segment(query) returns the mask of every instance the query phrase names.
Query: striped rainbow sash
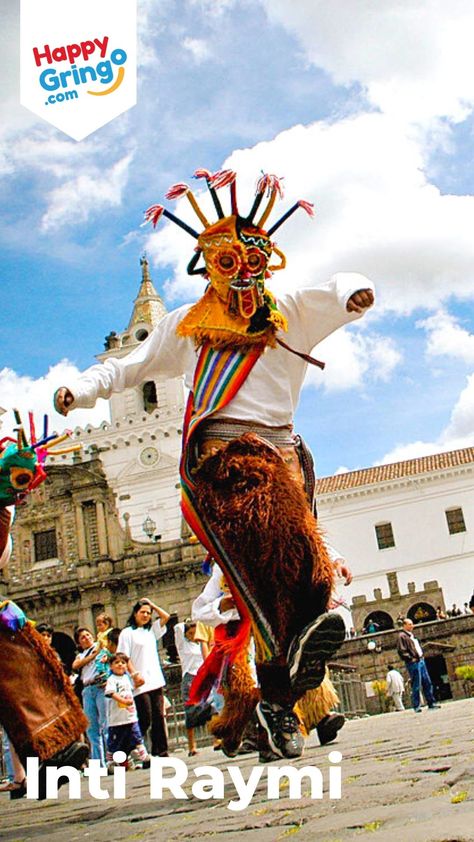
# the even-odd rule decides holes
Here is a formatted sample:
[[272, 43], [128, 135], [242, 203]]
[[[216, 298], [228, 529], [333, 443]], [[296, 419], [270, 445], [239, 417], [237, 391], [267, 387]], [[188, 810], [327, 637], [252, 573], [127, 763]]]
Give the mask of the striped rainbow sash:
[[238, 569], [206, 522], [196, 502], [194, 492], [195, 484], [193, 476], [193, 439], [200, 424], [231, 401], [247, 378], [261, 354], [261, 350], [253, 350], [245, 353], [233, 350], [215, 349], [206, 344], [201, 350], [194, 376], [193, 390], [189, 396], [185, 416], [183, 435], [183, 449], [180, 469], [181, 481], [181, 506], [184, 518], [198, 539], [216, 561], [240, 598], [235, 601], [242, 616], [250, 614], [257, 650], [265, 660], [273, 657], [279, 650], [269, 624], [263, 616], [255, 600], [242, 579]]

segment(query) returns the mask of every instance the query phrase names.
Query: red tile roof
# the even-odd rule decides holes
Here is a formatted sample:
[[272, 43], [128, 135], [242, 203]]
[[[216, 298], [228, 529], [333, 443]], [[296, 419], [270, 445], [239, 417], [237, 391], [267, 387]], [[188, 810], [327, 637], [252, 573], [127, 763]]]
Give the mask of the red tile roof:
[[318, 479], [316, 483], [316, 494], [320, 495], [403, 478], [464, 465], [474, 464], [474, 447], [462, 449], [425, 456], [405, 461], [397, 462], [343, 473]]

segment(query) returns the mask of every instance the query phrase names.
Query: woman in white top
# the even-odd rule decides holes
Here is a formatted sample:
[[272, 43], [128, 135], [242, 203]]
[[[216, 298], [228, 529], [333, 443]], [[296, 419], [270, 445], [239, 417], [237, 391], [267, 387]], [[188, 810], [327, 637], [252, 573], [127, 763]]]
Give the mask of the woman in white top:
[[[146, 598], [142, 598], [134, 605], [126, 627], [121, 631], [116, 651], [126, 654], [134, 665], [131, 676], [135, 683], [134, 696], [141, 731], [144, 737], [151, 726], [151, 754], [157, 756], [168, 756], [168, 748], [164, 714], [164, 705], [163, 688], [165, 681], [157, 648], [157, 641], [162, 638], [166, 631], [166, 624], [169, 618], [169, 614]], [[158, 615], [158, 619], [152, 622], [153, 611]]]

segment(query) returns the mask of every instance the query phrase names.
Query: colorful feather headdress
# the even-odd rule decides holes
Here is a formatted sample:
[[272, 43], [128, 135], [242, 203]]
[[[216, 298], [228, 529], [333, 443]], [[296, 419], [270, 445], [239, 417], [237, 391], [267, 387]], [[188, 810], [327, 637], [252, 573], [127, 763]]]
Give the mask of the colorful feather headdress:
[[[285, 256], [271, 239], [276, 230], [300, 207], [313, 217], [313, 204], [299, 200], [266, 231], [265, 226], [277, 199], [283, 197], [282, 180], [275, 175], [265, 174], [258, 180], [254, 202], [247, 216], [239, 215], [236, 188], [236, 173], [229, 169], [212, 174], [206, 169], [197, 169], [194, 178], [205, 180], [217, 214], [217, 221], [209, 222], [199, 205], [190, 187], [184, 183], [174, 184], [165, 195], [172, 200], [187, 197], [203, 228], [200, 233], [161, 205], [152, 205], [145, 213], [145, 223], [150, 222], [155, 228], [162, 215], [176, 224], [198, 241], [195, 252], [188, 265], [188, 274], [202, 274], [210, 282], [203, 296], [190, 310], [178, 325], [177, 332], [179, 336], [192, 336], [198, 346], [208, 342], [214, 347], [237, 348], [274, 345], [276, 330], [287, 330], [286, 320], [278, 310], [274, 296], [265, 286], [265, 281], [275, 271], [285, 268], [286, 262]], [[223, 187], [230, 187], [231, 215], [225, 215], [218, 192]], [[255, 220], [265, 196], [268, 200], [262, 214]], [[273, 253], [280, 263], [270, 264]], [[201, 256], [205, 265], [198, 267]]]

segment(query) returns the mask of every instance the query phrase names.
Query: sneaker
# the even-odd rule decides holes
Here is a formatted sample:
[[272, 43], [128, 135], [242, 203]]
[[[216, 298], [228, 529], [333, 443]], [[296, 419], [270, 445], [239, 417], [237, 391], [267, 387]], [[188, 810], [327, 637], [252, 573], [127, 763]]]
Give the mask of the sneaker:
[[441, 706], [442, 705], [434, 703], [436, 704], [428, 705], [428, 709], [432, 710], [437, 709], [441, 709]]
[[416, 708], [414, 710], [415, 713], [420, 713], [422, 712], [422, 708], [420, 707]]
[[281, 759], [280, 755], [273, 752], [270, 747], [266, 730], [259, 725], [258, 728], [258, 740], [259, 762], [262, 763], [268, 763]]
[[316, 728], [320, 744], [322, 746], [332, 742], [336, 737], [338, 732], [343, 726], [345, 722], [345, 717], [341, 714], [336, 713], [334, 714], [330, 714], [323, 718], [318, 724]]
[[299, 757], [303, 754], [304, 740], [299, 728], [298, 719], [291, 708], [286, 708], [261, 700], [256, 709], [259, 723], [266, 732], [270, 748], [277, 756], [291, 758]]
[[[84, 743], [76, 741], [46, 760], [42, 761], [39, 766], [38, 777], [38, 800], [44, 800], [46, 797], [46, 770], [48, 766], [71, 766], [79, 770], [81, 770], [89, 755], [89, 747]], [[63, 776], [58, 779], [58, 788], [67, 782], [67, 778]]]
[[299, 699], [307, 691], [319, 687], [325, 677], [326, 662], [331, 659], [345, 639], [345, 625], [341, 615], [334, 613], [327, 613], [320, 616], [305, 627], [293, 640], [289, 647], [287, 659], [292, 688]]

